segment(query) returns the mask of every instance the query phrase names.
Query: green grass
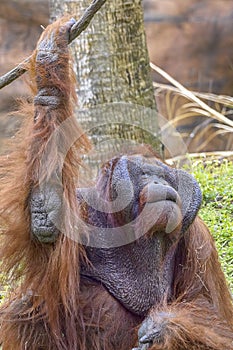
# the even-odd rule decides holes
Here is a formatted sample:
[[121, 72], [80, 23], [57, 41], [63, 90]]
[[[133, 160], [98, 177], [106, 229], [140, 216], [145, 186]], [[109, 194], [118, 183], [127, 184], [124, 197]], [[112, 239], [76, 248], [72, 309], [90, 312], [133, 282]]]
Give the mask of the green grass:
[[233, 163], [226, 160], [221, 161], [223, 162], [215, 161], [200, 161], [193, 165], [193, 173], [200, 185], [203, 193], [203, 203], [199, 214], [206, 223], [215, 239], [221, 263], [232, 291], [233, 291]]
[[[220, 163], [219, 161], [199, 161], [195, 162], [192, 169], [194, 175], [201, 187], [203, 195], [203, 203], [199, 213], [202, 218], [206, 223], [215, 239], [221, 263], [232, 291], [233, 291], [233, 162], [229, 162], [225, 160]], [[0, 300], [7, 291], [7, 286], [0, 292]]]

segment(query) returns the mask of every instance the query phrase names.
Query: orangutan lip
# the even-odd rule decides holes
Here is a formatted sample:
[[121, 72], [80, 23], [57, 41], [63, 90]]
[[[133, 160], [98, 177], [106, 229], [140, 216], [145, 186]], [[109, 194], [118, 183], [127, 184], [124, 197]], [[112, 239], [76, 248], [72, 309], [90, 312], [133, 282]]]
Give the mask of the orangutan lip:
[[171, 201], [175, 203], [179, 206], [181, 206], [181, 202], [180, 198], [178, 194], [172, 187], [165, 185], [158, 184], [152, 183], [148, 183], [143, 189], [140, 194], [140, 204], [142, 205], [146, 203], [153, 203], [161, 201]]

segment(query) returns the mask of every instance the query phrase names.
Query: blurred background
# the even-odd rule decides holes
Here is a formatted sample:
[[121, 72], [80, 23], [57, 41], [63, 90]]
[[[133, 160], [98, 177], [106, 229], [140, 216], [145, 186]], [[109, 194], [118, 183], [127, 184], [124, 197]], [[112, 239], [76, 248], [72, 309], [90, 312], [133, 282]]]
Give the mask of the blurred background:
[[[172, 77], [192, 91], [209, 106], [232, 121], [233, 113], [233, 81], [233, 0], [143, 0], [145, 19], [145, 24], [150, 60], [164, 70]], [[177, 132], [181, 134], [188, 147], [189, 152], [233, 151], [233, 129], [231, 124], [222, 123], [200, 106], [191, 100], [181, 91], [155, 71], [152, 71], [158, 108], [160, 113], [175, 126]], [[41, 26], [47, 26], [49, 19], [48, 0], [0, 0], [0, 76], [11, 69], [31, 53], [42, 30]], [[12, 135], [19, 124], [18, 118], [12, 116], [5, 117], [7, 113], [16, 107], [16, 98], [27, 93], [22, 77], [0, 91], [0, 151], [3, 139]]]

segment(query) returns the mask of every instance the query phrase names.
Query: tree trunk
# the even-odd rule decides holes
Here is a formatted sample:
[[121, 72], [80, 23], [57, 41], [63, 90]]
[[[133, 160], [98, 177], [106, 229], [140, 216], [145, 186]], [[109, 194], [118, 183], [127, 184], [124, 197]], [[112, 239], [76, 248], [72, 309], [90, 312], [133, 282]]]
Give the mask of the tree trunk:
[[[138, 144], [147, 143], [160, 152], [160, 143], [158, 137], [158, 128], [156, 107], [149, 65], [149, 61], [145, 37], [143, 13], [141, 0], [109, 0], [95, 16], [88, 28], [78, 37], [72, 45], [75, 61], [78, 84], [77, 92], [79, 100], [78, 118], [84, 129], [92, 137], [96, 152], [96, 157], [101, 162], [114, 153]], [[90, 3], [90, 0], [50, 0], [51, 19], [55, 19], [67, 12], [72, 14], [78, 19]]]

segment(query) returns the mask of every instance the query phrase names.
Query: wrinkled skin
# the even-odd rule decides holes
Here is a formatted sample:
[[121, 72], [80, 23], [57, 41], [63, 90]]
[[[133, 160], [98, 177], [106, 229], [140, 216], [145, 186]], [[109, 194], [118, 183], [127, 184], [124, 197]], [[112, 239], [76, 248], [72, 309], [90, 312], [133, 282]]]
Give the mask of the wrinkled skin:
[[[152, 306], [158, 304], [166, 297], [170, 297], [172, 293], [172, 288], [175, 250], [180, 237], [188, 228], [194, 219], [201, 203], [201, 193], [198, 185], [192, 176], [180, 170], [172, 169], [155, 158], [149, 159], [139, 156], [120, 156], [112, 159], [103, 166], [97, 179], [95, 187], [79, 189], [77, 194], [84, 220], [89, 228], [90, 234], [86, 252], [91, 265], [82, 265], [81, 274], [103, 284], [112, 295], [129, 311], [140, 316], [145, 317]], [[43, 211], [43, 208], [37, 208], [42, 202], [38, 200], [38, 192], [34, 192], [31, 197], [32, 229], [33, 235], [43, 243], [55, 242], [58, 230], [44, 220], [47, 215], [42, 215], [41, 228], [33, 213]], [[139, 346], [137, 350], [147, 350], [162, 329], [153, 328], [153, 323], [148, 317], [139, 329]], [[59, 198], [57, 190], [51, 187], [51, 189], [46, 188], [47, 205], [48, 218], [55, 218], [59, 216]]]
[[160, 343], [162, 339], [164, 330], [166, 327], [166, 317], [170, 318], [172, 316], [167, 314], [163, 313], [161, 315], [161, 322], [159, 323], [155, 323], [153, 319], [151, 317], [147, 317], [142, 323], [141, 327], [139, 328], [138, 335], [139, 342], [137, 348], [133, 348], [132, 350], [148, 350], [155, 342]]
[[[75, 21], [64, 18], [47, 27], [39, 40], [29, 69], [36, 82], [34, 108], [31, 113], [35, 121], [32, 129], [30, 123], [22, 149], [13, 154], [13, 158], [4, 156], [3, 174], [15, 174], [1, 193], [3, 201], [0, 212], [4, 219], [1, 255], [2, 266], [7, 274], [17, 272], [14, 280], [21, 283], [10, 299], [1, 306], [1, 329], [0, 336], [4, 350], [40, 349], [57, 350], [145, 350], [233, 350], [233, 316], [232, 301], [211, 235], [202, 220], [196, 216], [201, 200], [200, 190], [194, 179], [185, 172], [170, 168], [154, 157], [148, 158], [137, 155], [116, 157], [104, 164], [93, 187], [76, 189], [81, 157], [89, 148], [86, 136], [79, 137], [76, 146], [69, 148], [72, 135], [80, 135], [80, 128], [74, 121], [70, 124], [76, 95], [70, 73], [68, 46], [68, 34]], [[65, 120], [69, 120], [68, 134], [63, 128], [61, 143], [56, 132]], [[55, 143], [48, 142], [55, 133]], [[59, 173], [62, 169], [62, 181]]]
[[[128, 157], [124, 156], [112, 160], [102, 167], [94, 192], [89, 189], [80, 191], [89, 203], [98, 203], [98, 208], [102, 209], [101, 199], [105, 200], [107, 214], [99, 211], [92, 207], [88, 206], [88, 216], [89, 224], [97, 225], [99, 230], [95, 228], [93, 238], [91, 234], [89, 245], [86, 249], [88, 257], [94, 267], [92, 270], [84, 265], [82, 273], [101, 281], [107, 288], [127, 309], [139, 315], [145, 315], [152, 306], [160, 301], [166, 294], [171, 295], [172, 273], [174, 265], [174, 252], [180, 236], [193, 221], [201, 202], [201, 194], [198, 186], [192, 177], [186, 173], [169, 168], [161, 162], [154, 160], [150, 165], [145, 158], [138, 156]], [[110, 228], [104, 232], [100, 229], [104, 226]], [[87, 194], [91, 192], [92, 196], [90, 202]], [[116, 226], [118, 230], [110, 230]], [[102, 243], [100, 248], [100, 238]], [[95, 200], [96, 195], [99, 199]]]

